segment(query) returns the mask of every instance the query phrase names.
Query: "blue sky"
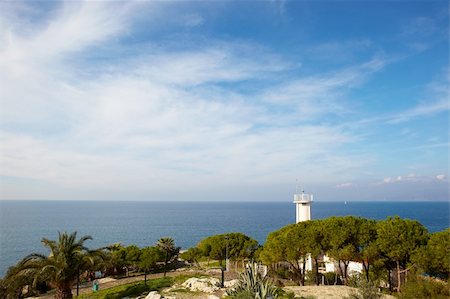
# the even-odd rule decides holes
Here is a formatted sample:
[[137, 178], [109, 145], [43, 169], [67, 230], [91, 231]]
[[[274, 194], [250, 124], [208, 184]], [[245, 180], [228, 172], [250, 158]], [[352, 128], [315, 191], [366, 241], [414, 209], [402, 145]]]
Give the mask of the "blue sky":
[[449, 7], [446, 1], [236, 1], [40, 2], [1, 2], [0, 7], [0, 192], [1, 199], [166, 200], [291, 200], [297, 183], [315, 195], [316, 200], [449, 200], [449, 102], [448, 94], [449, 72]]

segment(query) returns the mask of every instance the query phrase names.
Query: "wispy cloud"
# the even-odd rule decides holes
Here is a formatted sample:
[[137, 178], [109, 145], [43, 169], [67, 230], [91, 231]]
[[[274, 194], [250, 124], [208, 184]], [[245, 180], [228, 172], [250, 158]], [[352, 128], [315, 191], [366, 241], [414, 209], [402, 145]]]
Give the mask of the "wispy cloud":
[[226, 90], [221, 84], [264, 79], [292, 66], [269, 51], [262, 51], [255, 57], [255, 45], [237, 45], [223, 42], [220, 48], [213, 43], [204, 45], [201, 50], [155, 50], [130, 59], [129, 63], [117, 64], [112, 68], [102, 64], [94, 71], [99, 77], [92, 81], [90, 74], [79, 76], [78, 64], [71, 64], [71, 56], [101, 44], [108, 44], [127, 32], [131, 21], [125, 12], [131, 8], [114, 5], [102, 10], [102, 3], [68, 3], [58, 10], [48, 24], [41, 26], [30, 37], [8, 29], [9, 40], [1, 51], [1, 63], [4, 68], [0, 76], [6, 87], [2, 90], [2, 144], [8, 144], [1, 149], [2, 175], [50, 182], [68, 188], [133, 188], [156, 192], [161, 188], [167, 188], [176, 180], [179, 186], [195, 188], [207, 184], [255, 183], [282, 182], [296, 176], [299, 166], [309, 173], [307, 180], [329, 180], [333, 177], [321, 175], [317, 166], [330, 167], [336, 172], [359, 164], [338, 151], [340, 146], [351, 141], [353, 137], [340, 129], [321, 124], [297, 125], [279, 116], [275, 124], [271, 108], [295, 100], [292, 94], [301, 92], [310, 112], [322, 110], [323, 103], [314, 101], [325, 89], [331, 94], [358, 84], [361, 71], [376, 69], [374, 61], [327, 77], [302, 78], [289, 83], [288, 91], [280, 95], [281, 86], [265, 88], [260, 100], [248, 100], [250, 93]]
[[413, 173], [411, 173], [407, 175], [400, 175], [396, 177], [387, 177], [382, 180], [383, 181], [378, 184], [391, 184], [405, 182], [419, 182], [417, 183], [424, 182], [443, 181], [446, 179], [446, 175], [442, 174], [441, 174], [434, 176], [428, 176], [422, 175], [420, 176]]
[[[348, 99], [352, 91], [361, 87], [375, 74], [384, 69], [388, 61], [385, 57], [377, 56], [332, 71], [302, 72], [302, 67], [273, 50], [251, 41], [224, 39], [193, 39], [180, 46], [179, 36], [165, 38], [154, 45], [151, 40], [141, 43], [137, 49], [122, 40], [132, 38], [137, 15], [144, 13], [151, 20], [152, 10], [158, 10], [158, 3], [65, 2], [46, 12], [48, 17], [28, 22], [19, 16], [37, 13], [24, 4], [13, 5], [1, 12], [0, 43], [0, 142], [0, 175], [49, 184], [62, 192], [51, 195], [56, 198], [66, 191], [89, 190], [97, 196], [134, 190], [148, 196], [163, 194], [174, 187], [204, 192], [218, 187], [281, 185], [298, 176], [304, 184], [318, 183], [341, 189], [356, 187], [351, 181], [373, 161], [370, 153], [364, 154], [343, 150], [347, 146], [352, 146], [361, 138], [355, 129], [325, 121], [328, 116], [342, 116], [352, 113]], [[432, 108], [418, 107], [397, 115], [387, 117], [385, 121], [402, 121], [448, 109], [441, 103]], [[207, 19], [200, 14], [193, 13], [172, 21], [191, 28], [201, 27]], [[1, 191], [4, 198], [20, 198], [22, 185], [3, 186]], [[120, 59], [116, 59], [115, 52], [121, 52]], [[101, 59], [103, 53], [110, 59]]]
[[355, 184], [350, 182], [346, 183], [343, 183], [336, 185], [336, 188], [350, 188], [355, 186]]

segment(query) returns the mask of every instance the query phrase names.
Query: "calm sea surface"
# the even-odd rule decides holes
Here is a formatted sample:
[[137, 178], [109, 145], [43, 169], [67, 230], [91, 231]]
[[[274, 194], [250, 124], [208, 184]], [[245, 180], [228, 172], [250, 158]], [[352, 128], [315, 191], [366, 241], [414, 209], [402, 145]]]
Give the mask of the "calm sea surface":
[[[4, 275], [8, 267], [30, 253], [35, 252], [47, 253], [40, 241], [42, 237], [56, 239], [58, 231], [78, 231], [79, 235], [90, 234], [95, 239], [87, 242], [88, 247], [94, 248], [118, 242], [125, 245], [134, 244], [141, 246], [153, 245], [159, 238], [166, 236], [174, 238], [177, 245], [186, 248], [193, 246], [204, 237], [220, 233], [233, 232], [242, 232], [263, 243], [269, 233], [295, 221], [295, 208], [292, 202], [137, 202], [73, 201], [0, 201], [0, 276]], [[404, 218], [417, 219], [432, 232], [443, 230], [449, 227], [449, 202], [347, 202], [314, 202], [312, 208], [313, 220], [331, 216], [352, 215], [375, 219], [384, 219], [388, 216], [398, 215]]]

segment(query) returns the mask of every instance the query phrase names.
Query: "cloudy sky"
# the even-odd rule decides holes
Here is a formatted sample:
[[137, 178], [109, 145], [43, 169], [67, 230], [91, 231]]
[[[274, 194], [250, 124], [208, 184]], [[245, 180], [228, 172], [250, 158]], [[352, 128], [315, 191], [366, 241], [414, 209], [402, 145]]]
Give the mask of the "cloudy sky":
[[317, 200], [448, 200], [449, 150], [449, 5], [447, 1], [334, 1], [229, 1], [47, 2], [0, 2], [0, 193], [2, 199], [163, 200], [257, 200], [290, 201], [297, 184], [313, 194]]

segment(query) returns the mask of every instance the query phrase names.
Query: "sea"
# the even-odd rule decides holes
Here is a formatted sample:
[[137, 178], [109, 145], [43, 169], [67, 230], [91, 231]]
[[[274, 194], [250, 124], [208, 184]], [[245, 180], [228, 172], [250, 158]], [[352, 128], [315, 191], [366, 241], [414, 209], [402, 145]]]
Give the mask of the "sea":
[[[141, 247], [154, 245], [161, 237], [172, 237], [177, 245], [184, 249], [194, 246], [203, 238], [216, 234], [231, 232], [241, 232], [257, 240], [260, 244], [264, 243], [269, 233], [295, 221], [295, 205], [291, 202], [185, 202], [127, 201], [0, 201], [0, 278], [4, 275], [9, 267], [27, 255], [36, 252], [45, 254], [49, 253], [40, 242], [43, 237], [56, 240], [59, 232], [70, 232], [77, 231], [78, 236], [89, 235], [94, 238], [85, 244], [90, 248], [96, 248], [119, 242], [125, 245], [135, 244]], [[389, 202], [385, 201], [371, 202], [355, 202], [317, 201], [312, 204], [311, 212], [313, 219], [320, 219], [332, 216], [354, 215], [378, 220], [397, 215], [403, 218], [419, 220], [431, 233], [449, 228], [449, 218], [450, 202]]]

